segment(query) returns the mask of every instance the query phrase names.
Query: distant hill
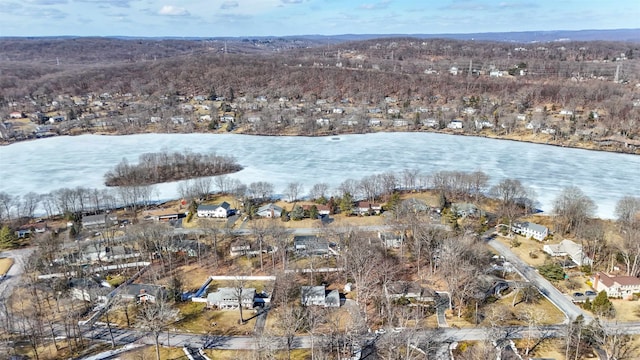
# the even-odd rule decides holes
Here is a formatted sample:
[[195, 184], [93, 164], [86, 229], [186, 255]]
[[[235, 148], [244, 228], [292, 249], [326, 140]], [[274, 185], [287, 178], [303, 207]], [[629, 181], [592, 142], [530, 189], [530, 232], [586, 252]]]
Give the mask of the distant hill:
[[505, 32], [475, 33], [451, 34], [349, 34], [328, 36], [320, 35], [314, 35], [294, 36], [290, 38], [301, 38], [309, 40], [334, 42], [349, 41], [366, 40], [378, 38], [401, 37], [409, 37], [429, 39], [430, 38], [441, 38], [461, 40], [474, 40], [529, 43], [534, 42], [577, 41], [592, 41], [596, 40], [607, 41], [636, 42], [640, 42], [640, 29], [615, 29], [611, 30], [585, 30], [573, 31], [565, 30], [543, 31]]

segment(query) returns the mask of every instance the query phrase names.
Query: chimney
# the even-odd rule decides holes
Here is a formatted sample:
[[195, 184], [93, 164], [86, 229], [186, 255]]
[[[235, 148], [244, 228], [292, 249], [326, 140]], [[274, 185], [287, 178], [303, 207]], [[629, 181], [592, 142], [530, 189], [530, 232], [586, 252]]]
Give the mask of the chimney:
[[598, 285], [600, 278], [600, 274], [598, 271], [594, 276], [594, 278], [593, 287], [595, 291], [598, 291]]

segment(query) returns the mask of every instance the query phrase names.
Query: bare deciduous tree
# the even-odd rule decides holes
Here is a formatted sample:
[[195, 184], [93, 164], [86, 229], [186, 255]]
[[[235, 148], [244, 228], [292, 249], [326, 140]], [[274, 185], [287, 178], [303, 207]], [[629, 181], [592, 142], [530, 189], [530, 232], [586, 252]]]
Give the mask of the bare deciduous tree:
[[581, 189], [575, 186], [571, 186], [563, 189], [561, 193], [555, 198], [553, 211], [559, 228], [563, 233], [569, 233], [585, 223], [588, 219], [593, 217], [597, 207], [593, 200], [584, 194]]

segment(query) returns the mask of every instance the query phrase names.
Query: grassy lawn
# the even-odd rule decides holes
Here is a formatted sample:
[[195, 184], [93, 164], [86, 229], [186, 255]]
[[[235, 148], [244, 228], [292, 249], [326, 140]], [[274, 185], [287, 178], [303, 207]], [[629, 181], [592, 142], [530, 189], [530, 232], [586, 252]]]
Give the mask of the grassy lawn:
[[[198, 333], [209, 333], [215, 335], [247, 335], [253, 332], [255, 324], [255, 319], [250, 320], [243, 324], [238, 324], [239, 314], [239, 310], [207, 310], [204, 303], [185, 302], [177, 306], [183, 318], [171, 326], [177, 330]], [[253, 311], [244, 309], [243, 314], [245, 319], [249, 318], [255, 315]]]
[[6, 275], [9, 270], [13, 264], [13, 259], [11, 258], [0, 258], [0, 276]]
[[640, 301], [630, 301], [618, 299], [610, 299], [616, 311], [615, 321], [619, 321], [628, 322], [640, 320]]
[[[483, 314], [484, 317], [478, 326], [490, 326], [499, 319], [500, 325], [526, 325], [526, 317], [533, 315], [536, 319], [537, 323], [541, 325], [548, 325], [561, 323], [564, 319], [564, 314], [545, 298], [541, 298], [538, 302], [533, 304], [519, 303], [516, 300], [516, 307], [512, 306], [514, 293], [512, 292], [494, 303], [485, 305], [479, 309], [479, 314]], [[474, 327], [473, 320], [467, 321], [464, 317], [458, 318], [456, 309], [453, 312], [447, 311], [447, 322], [450, 326], [464, 328]]]
[[[499, 235], [496, 239], [503, 244], [510, 247], [510, 250], [526, 263], [532, 266], [536, 267], [544, 264], [547, 259], [547, 254], [542, 251], [543, 243], [536, 240], [530, 239], [525, 238], [521, 236], [515, 235], [521, 244], [516, 247], [511, 247], [511, 239]], [[533, 258], [529, 255], [533, 253], [538, 256], [537, 258]]]

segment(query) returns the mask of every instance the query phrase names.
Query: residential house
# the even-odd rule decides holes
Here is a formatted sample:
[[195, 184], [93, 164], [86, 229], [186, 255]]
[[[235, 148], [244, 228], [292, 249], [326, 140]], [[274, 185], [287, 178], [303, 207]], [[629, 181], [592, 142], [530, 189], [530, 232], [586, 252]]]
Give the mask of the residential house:
[[447, 128], [452, 129], [462, 129], [463, 127], [463, 122], [460, 120], [452, 120], [447, 126]]
[[366, 201], [360, 201], [357, 205], [356, 211], [359, 215], [363, 215], [380, 214], [382, 210], [382, 208], [381, 204], [373, 203]]
[[400, 248], [404, 241], [404, 234], [397, 232], [378, 232], [378, 237], [382, 242], [383, 246], [387, 248]]
[[294, 251], [299, 254], [307, 256], [314, 255], [320, 255], [320, 256], [329, 254], [329, 243], [326, 239], [313, 235], [299, 235], [294, 237], [293, 243], [294, 245]]
[[[250, 256], [256, 256], [260, 255], [260, 250], [255, 248], [251, 243], [245, 240], [240, 240], [233, 243], [230, 248], [230, 255], [234, 257], [243, 255]], [[269, 246], [264, 246], [263, 252], [268, 252], [273, 251], [273, 247]]]
[[225, 201], [220, 204], [214, 205], [206, 205], [202, 204], [198, 206], [197, 213], [197, 217], [221, 218], [226, 218], [231, 215], [235, 212], [231, 208], [230, 204]]
[[592, 278], [592, 286], [597, 292], [604, 291], [607, 293], [608, 297], [617, 298], [622, 298], [626, 300], [632, 300], [635, 293], [640, 293], [640, 279], [633, 276], [623, 276], [609, 275], [603, 272], [597, 272]]
[[543, 240], [549, 235], [549, 231], [547, 227], [538, 224], [527, 222], [517, 222], [512, 225], [512, 231], [525, 237], [529, 238], [533, 238], [539, 241]]
[[315, 206], [319, 215], [321, 216], [325, 216], [330, 214], [330, 208], [328, 205], [316, 204], [311, 205], [307, 204], [303, 205], [302, 204], [302, 209], [307, 212], [310, 211], [313, 206]]
[[382, 120], [373, 118], [370, 118], [368, 121], [369, 126], [381, 126], [382, 124]]
[[258, 216], [266, 218], [277, 218], [281, 217], [283, 210], [282, 208], [272, 203], [269, 203], [269, 204], [259, 207], [256, 213]]
[[103, 213], [103, 214], [92, 215], [84, 216], [82, 218], [82, 225], [84, 229], [104, 228], [118, 224], [118, 219], [116, 214]]
[[568, 256], [573, 262], [579, 266], [588, 265], [592, 265], [592, 259], [591, 259], [583, 253], [582, 245], [580, 245], [570, 240], [565, 239], [560, 242], [560, 244], [547, 244], [543, 246], [543, 251], [554, 257], [564, 256]]
[[385, 295], [392, 300], [396, 300], [402, 298], [411, 299], [422, 302], [432, 302], [437, 299], [437, 295], [434, 290], [424, 288], [417, 283], [409, 281], [396, 281], [387, 283], [384, 287]]
[[313, 306], [336, 307], [340, 307], [340, 298], [338, 290], [327, 290], [325, 286], [301, 286], [301, 304], [304, 306]]
[[426, 119], [422, 121], [423, 125], [428, 127], [435, 128], [439, 126], [439, 124], [438, 120], [431, 118], [430, 119]]
[[11, 112], [9, 116], [11, 120], [12, 119], [21, 119], [23, 116], [21, 112]]
[[415, 213], [422, 213], [427, 212], [431, 209], [430, 208], [426, 203], [426, 202], [420, 199], [416, 198], [409, 198], [405, 200], [404, 200], [400, 203], [400, 207], [404, 209], [407, 209], [412, 211]]
[[93, 302], [97, 301], [103, 303], [107, 301], [107, 296], [113, 289], [103, 286], [95, 280], [90, 278], [73, 278], [67, 281], [67, 285], [69, 288], [71, 297], [77, 300], [89, 302]]
[[81, 261], [92, 262], [98, 261], [107, 262], [111, 262], [111, 261], [128, 259], [140, 257], [140, 253], [135, 251], [131, 248], [120, 245], [114, 246], [101, 246], [97, 245], [91, 245], [84, 249], [80, 255]]
[[178, 220], [182, 214], [174, 209], [152, 209], [154, 210], [143, 211], [143, 218], [144, 220], [160, 222], [168, 222]]
[[122, 285], [122, 289], [118, 290], [117, 296], [123, 299], [128, 300], [135, 300], [138, 304], [147, 302], [151, 303], [155, 303], [158, 298], [162, 298], [167, 296], [167, 293], [164, 287], [158, 285], [146, 284], [130, 284], [128, 285]]
[[49, 122], [52, 124], [62, 122], [66, 119], [65, 118], [64, 116], [51, 116], [53, 117], [49, 117]]
[[242, 288], [240, 292], [238, 288], [224, 287], [219, 289], [215, 292], [209, 293], [207, 297], [207, 307], [215, 307], [219, 309], [238, 309], [239, 303], [238, 295], [240, 294], [242, 307], [250, 309], [254, 307], [256, 295], [256, 288]]
[[461, 218], [471, 217], [476, 216], [482, 216], [483, 212], [476, 206], [470, 203], [453, 203], [451, 206], [451, 211]]
[[43, 222], [39, 223], [33, 223], [20, 226], [16, 232], [16, 235], [20, 238], [24, 238], [30, 236], [30, 234], [35, 233], [43, 233], [47, 231], [48, 229], [47, 224]]

